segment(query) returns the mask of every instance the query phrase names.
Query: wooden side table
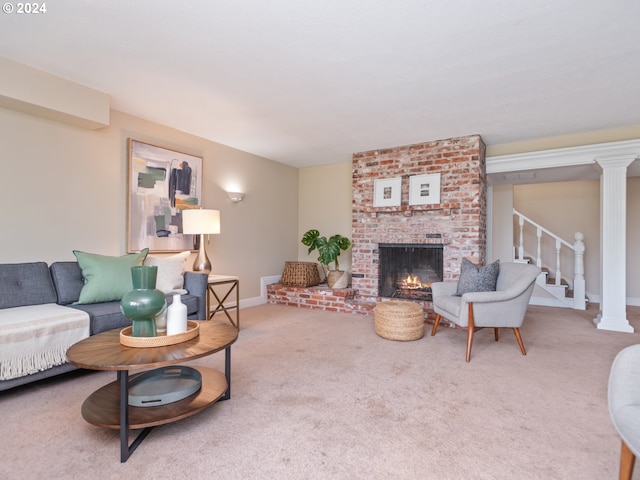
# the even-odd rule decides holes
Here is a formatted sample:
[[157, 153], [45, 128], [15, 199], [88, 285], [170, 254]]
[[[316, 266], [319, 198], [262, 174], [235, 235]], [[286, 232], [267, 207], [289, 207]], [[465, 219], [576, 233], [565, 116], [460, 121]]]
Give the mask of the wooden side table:
[[[230, 323], [239, 331], [240, 325], [240, 320], [239, 307], [240, 303], [239, 294], [239, 277], [234, 276], [210, 274], [208, 277], [208, 284], [207, 305], [208, 319], [211, 319], [217, 313], [224, 312]], [[224, 303], [234, 291], [235, 289], [235, 304], [227, 305]], [[224, 286], [228, 287], [224, 294], [220, 294], [216, 291], [216, 287]], [[235, 322], [233, 317], [229, 312], [235, 310]], [[215, 307], [212, 303], [215, 302]]]

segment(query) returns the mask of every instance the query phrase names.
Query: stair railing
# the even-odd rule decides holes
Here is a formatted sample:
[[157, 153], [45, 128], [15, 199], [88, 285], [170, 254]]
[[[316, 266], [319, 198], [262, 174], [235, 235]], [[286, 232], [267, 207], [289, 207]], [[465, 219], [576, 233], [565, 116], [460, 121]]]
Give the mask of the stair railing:
[[555, 285], [561, 285], [562, 274], [561, 273], [561, 250], [563, 245], [573, 251], [574, 262], [573, 283], [573, 309], [586, 310], [585, 282], [584, 273], [584, 255], [585, 247], [583, 242], [584, 236], [581, 232], [574, 233], [574, 243], [571, 244], [552, 232], [538, 224], [513, 208], [514, 215], [518, 218], [519, 232], [519, 241], [517, 249], [517, 260], [524, 261], [524, 227], [526, 222], [536, 228], [536, 234], [537, 240], [535, 264], [542, 269], [542, 236], [545, 234], [555, 240], [556, 260], [555, 274]]

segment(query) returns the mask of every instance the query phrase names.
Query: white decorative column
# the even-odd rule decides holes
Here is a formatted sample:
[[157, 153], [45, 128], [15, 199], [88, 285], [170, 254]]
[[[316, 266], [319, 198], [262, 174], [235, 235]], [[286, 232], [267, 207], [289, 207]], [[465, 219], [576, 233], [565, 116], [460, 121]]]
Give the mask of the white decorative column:
[[635, 332], [626, 317], [626, 197], [627, 167], [635, 160], [636, 156], [626, 155], [615, 155], [607, 157], [596, 158], [597, 163], [601, 166], [600, 193], [600, 268], [601, 272], [600, 293], [600, 311], [594, 322], [598, 329], [626, 332]]

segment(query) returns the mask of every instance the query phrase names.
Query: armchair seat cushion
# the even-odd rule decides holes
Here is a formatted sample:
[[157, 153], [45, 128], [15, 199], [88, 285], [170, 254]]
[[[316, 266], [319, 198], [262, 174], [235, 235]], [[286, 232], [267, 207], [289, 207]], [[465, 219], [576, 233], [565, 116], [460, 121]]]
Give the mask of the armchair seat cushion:
[[461, 296], [453, 295], [448, 295], [439, 298], [436, 306], [434, 301], [434, 310], [439, 313], [446, 318], [460, 318], [460, 311], [463, 301]]

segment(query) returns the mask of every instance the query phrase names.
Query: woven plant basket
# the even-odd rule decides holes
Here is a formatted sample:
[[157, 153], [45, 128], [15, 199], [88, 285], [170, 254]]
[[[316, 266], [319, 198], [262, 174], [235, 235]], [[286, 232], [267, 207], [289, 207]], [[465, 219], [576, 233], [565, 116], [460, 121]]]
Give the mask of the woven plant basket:
[[336, 289], [347, 288], [349, 284], [350, 277], [348, 272], [339, 270], [329, 270], [327, 277], [327, 284], [329, 288]]
[[287, 261], [282, 275], [280, 283], [285, 286], [302, 287], [316, 286], [316, 285], [320, 284], [320, 277], [317, 264], [313, 262], [299, 262]]
[[374, 309], [374, 314], [375, 332], [380, 336], [391, 340], [408, 341], [420, 339], [424, 336], [424, 311], [418, 304], [408, 301], [400, 301], [392, 300], [378, 303]]

